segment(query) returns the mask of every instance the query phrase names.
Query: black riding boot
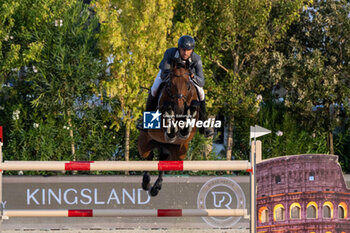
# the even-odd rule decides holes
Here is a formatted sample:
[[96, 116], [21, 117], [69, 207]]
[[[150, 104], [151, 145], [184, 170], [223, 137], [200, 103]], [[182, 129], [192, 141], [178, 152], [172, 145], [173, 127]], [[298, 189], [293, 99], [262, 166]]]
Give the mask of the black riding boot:
[[[203, 121], [207, 120], [206, 111], [206, 105], [205, 100], [201, 101], [200, 102], [200, 109], [199, 120]], [[214, 130], [211, 128], [201, 127], [200, 129], [199, 127], [199, 132], [205, 136], [205, 137], [209, 137], [214, 135]]]
[[146, 110], [144, 111], [155, 111], [157, 106], [156, 97], [153, 97], [150, 91], [149, 93], [146, 104]]
[[[146, 107], [145, 111], [155, 111], [157, 106], [156, 98], [152, 96], [151, 92], [150, 91], [146, 102]], [[136, 128], [140, 130], [147, 131], [147, 129], [144, 129], [143, 126], [143, 117], [138, 123], [136, 127]]]

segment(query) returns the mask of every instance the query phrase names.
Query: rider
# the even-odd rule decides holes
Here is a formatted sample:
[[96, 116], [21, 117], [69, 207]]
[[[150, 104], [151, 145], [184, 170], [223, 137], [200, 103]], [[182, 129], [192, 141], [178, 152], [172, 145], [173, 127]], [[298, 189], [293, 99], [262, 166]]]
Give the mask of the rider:
[[[157, 105], [156, 97], [158, 89], [161, 83], [166, 80], [168, 76], [171, 71], [171, 61], [174, 59], [184, 63], [187, 61], [189, 62], [191, 80], [194, 84], [197, 89], [199, 94], [200, 104], [200, 110], [199, 119], [205, 122], [206, 118], [206, 113], [205, 96], [203, 88], [205, 82], [204, 77], [202, 63], [200, 56], [193, 51], [195, 47], [195, 40], [191, 36], [185, 35], [180, 37], [178, 41], [178, 48], [170, 48], [165, 51], [163, 60], [160, 63], [159, 68], [160, 70], [153, 84], [147, 100], [146, 107], [146, 111], [152, 111], [156, 109]], [[214, 133], [213, 129], [203, 127], [198, 130], [207, 137], [212, 136]]]

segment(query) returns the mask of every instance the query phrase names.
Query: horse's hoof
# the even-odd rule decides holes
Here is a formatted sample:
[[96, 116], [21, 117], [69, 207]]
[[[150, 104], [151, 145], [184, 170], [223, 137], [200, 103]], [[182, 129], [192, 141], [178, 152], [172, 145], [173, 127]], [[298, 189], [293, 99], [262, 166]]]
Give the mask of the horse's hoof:
[[191, 131], [185, 130], [181, 130], [177, 132], [177, 137], [178, 137], [185, 140], [186, 139], [189, 137]]
[[142, 189], [146, 191], [148, 191], [150, 188], [150, 183], [144, 183], [143, 181], [142, 185]]
[[176, 138], [175, 134], [172, 134], [175, 136], [171, 137], [173, 136], [168, 134], [165, 132], [164, 131], [164, 136], [166, 141], [168, 142], [166, 143], [171, 143], [175, 142]]
[[150, 191], [151, 192], [149, 192], [152, 197], [153, 195], [153, 197], [158, 195], [160, 189], [158, 189], [158, 188], [153, 186]]
[[156, 196], [158, 194], [162, 187], [162, 179], [158, 178], [154, 184], [150, 191], [150, 195], [152, 196]]

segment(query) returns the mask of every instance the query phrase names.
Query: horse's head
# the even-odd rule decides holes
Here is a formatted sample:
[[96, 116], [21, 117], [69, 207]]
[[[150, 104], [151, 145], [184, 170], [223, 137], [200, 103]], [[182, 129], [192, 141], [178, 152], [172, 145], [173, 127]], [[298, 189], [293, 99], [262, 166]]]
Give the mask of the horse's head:
[[185, 107], [189, 105], [193, 98], [195, 90], [193, 84], [190, 80], [190, 76], [189, 65], [187, 61], [185, 64], [174, 61], [172, 65], [172, 72], [170, 73], [170, 77], [167, 83], [166, 88], [169, 96], [174, 104], [174, 108], [175, 114], [185, 114]]

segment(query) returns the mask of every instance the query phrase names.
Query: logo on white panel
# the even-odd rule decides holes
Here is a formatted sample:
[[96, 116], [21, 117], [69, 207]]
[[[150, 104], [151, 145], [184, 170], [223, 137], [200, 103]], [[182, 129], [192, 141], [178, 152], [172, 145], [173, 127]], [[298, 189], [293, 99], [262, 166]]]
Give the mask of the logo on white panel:
[[[246, 204], [245, 195], [243, 191], [239, 185], [233, 180], [228, 178], [221, 177], [211, 179], [204, 184], [200, 190], [197, 199], [197, 207], [200, 209], [246, 209]], [[242, 217], [201, 217], [206, 223], [215, 228], [228, 228], [233, 226], [239, 223]]]

